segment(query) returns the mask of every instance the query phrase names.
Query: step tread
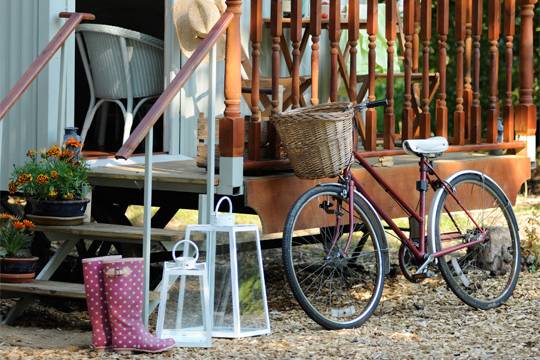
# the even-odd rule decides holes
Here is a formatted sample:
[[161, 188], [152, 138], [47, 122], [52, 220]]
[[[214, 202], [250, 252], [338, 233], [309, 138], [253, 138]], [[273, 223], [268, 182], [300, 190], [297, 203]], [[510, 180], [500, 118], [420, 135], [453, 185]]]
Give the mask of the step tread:
[[[122, 225], [99, 223], [84, 223], [80, 225], [37, 225], [35, 230], [45, 232], [51, 232], [63, 234], [74, 235], [89, 239], [126, 240], [135, 240], [142, 241], [145, 228], [136, 226]], [[177, 241], [182, 239], [184, 235], [182, 231], [162, 229], [153, 228], [151, 231], [152, 237], [152, 241]]]
[[22, 283], [18, 284], [12, 283], [0, 283], [0, 290], [8, 292], [25, 293], [40, 295], [58, 296], [63, 297], [84, 299], [85, 297], [84, 287], [82, 284], [41, 280], [35, 280], [28, 283]]

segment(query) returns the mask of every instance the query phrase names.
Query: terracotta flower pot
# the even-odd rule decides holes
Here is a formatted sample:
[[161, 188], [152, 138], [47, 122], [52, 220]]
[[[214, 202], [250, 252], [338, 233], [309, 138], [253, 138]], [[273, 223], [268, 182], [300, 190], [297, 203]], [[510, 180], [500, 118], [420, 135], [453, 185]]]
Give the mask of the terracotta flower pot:
[[12, 258], [9, 257], [5, 258], [0, 258], [0, 282], [19, 283], [30, 282], [34, 279], [35, 275], [35, 268], [36, 264], [39, 259], [38, 257], [18, 258]]

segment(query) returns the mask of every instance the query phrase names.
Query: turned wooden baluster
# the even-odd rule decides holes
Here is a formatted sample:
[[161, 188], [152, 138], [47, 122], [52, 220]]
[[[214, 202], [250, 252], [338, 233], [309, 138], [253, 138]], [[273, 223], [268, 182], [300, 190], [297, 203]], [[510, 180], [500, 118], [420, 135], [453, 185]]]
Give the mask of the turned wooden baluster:
[[465, 126], [465, 138], [469, 139], [470, 135], [472, 98], [473, 97], [472, 84], [472, 73], [471, 69], [472, 65], [472, 0], [466, 0], [466, 21], [465, 30], [466, 34], [465, 45], [465, 68], [464, 98]]
[[413, 36], [413, 72], [417, 72], [419, 68], [420, 43], [421, 19], [421, 0], [409, 0], [404, 3], [410, 2], [414, 2], [414, 28], [415, 30]]
[[448, 137], [448, 110], [446, 100], [446, 86], [447, 78], [446, 74], [447, 50], [447, 42], [449, 27], [449, 0], [438, 0], [437, 7], [437, 30], [439, 34], [438, 49], [439, 52], [438, 57], [439, 62], [438, 65], [440, 79], [439, 94], [439, 98], [436, 105], [436, 129], [435, 133], [439, 136]]
[[292, 84], [292, 107], [296, 108], [300, 106], [300, 64], [301, 60], [300, 43], [302, 39], [302, 0], [292, 0], [291, 13], [291, 30], [292, 52], [293, 59]]
[[[282, 32], [282, 21], [283, 17], [282, 6], [282, 0], [273, 0], [271, 3], [271, 25], [272, 47], [272, 114], [274, 114], [281, 111], [280, 106], [280, 65], [281, 57], [280, 44]], [[272, 147], [273, 153], [276, 158], [280, 158], [280, 139], [274, 126], [270, 124], [269, 133], [270, 146]]]
[[414, 111], [412, 107], [412, 82], [413, 60], [413, 38], [415, 31], [414, 15], [415, 5], [414, 1], [405, 1], [403, 10], [404, 14], [403, 28], [405, 40], [404, 69], [404, 81], [405, 85], [403, 110], [402, 119], [402, 140], [413, 139]]
[[339, 74], [338, 61], [338, 57], [340, 34], [340, 1], [331, 1], [330, 4], [329, 30], [329, 34], [331, 50], [331, 63], [330, 96], [330, 101], [333, 102], [337, 101], [338, 91]]
[[430, 65], [429, 60], [431, 40], [432, 24], [432, 0], [423, 0], [421, 6], [421, 23], [422, 21], [421, 32], [422, 47], [423, 52], [422, 81], [422, 112], [419, 117], [420, 138], [429, 138], [431, 134], [430, 122], [431, 124], [430, 103], [430, 83], [429, 75]]
[[[377, 30], [378, 8], [378, 4], [377, 0], [368, 0], [367, 9], [367, 30], [369, 41], [368, 69], [369, 83], [369, 95], [368, 99], [373, 102], [376, 98], [375, 89], [375, 76], [376, 54], [376, 38]], [[377, 113], [374, 107], [366, 110], [366, 133], [365, 150], [376, 150], [377, 130]]]
[[252, 65], [251, 84], [251, 120], [249, 127], [248, 156], [250, 160], [261, 160], [261, 114], [259, 106], [260, 78], [260, 54], [262, 35], [262, 0], [251, 0], [251, 6], [250, 33], [252, 49], [251, 58]]
[[503, 138], [504, 142], [510, 142], [514, 140], [514, 113], [512, 95], [512, 76], [513, 54], [513, 40], [515, 33], [515, 22], [516, 0], [504, 0], [504, 28], [505, 42], [506, 50], [505, 48], [506, 81], [506, 91], [503, 109], [503, 121], [504, 131]]
[[482, 26], [483, 8], [482, 1], [474, 1], [473, 8], [472, 22], [473, 42], [473, 98], [471, 112], [470, 143], [477, 144], [481, 143], [481, 128], [482, 119], [480, 99], [480, 59], [481, 55], [480, 50], [480, 43], [482, 32]]
[[225, 68], [225, 75], [224, 89], [225, 105], [224, 118], [219, 121], [220, 155], [223, 157], [244, 157], [244, 121], [242, 117], [240, 108], [241, 90], [241, 39], [240, 20], [242, 4], [242, 0], [226, 0], [227, 10], [234, 14], [234, 18], [227, 29], [226, 36], [227, 36]]
[[465, 31], [465, 5], [466, 0], [456, 0], [455, 17], [455, 28], [457, 45], [456, 64], [457, 71], [456, 72], [456, 108], [454, 114], [453, 142], [457, 145], [464, 145], [465, 120], [465, 116], [463, 102], [464, 76], [464, 61], [465, 39], [466, 34]]
[[359, 35], [359, 0], [349, 0], [348, 5], [348, 41], [350, 58], [349, 85], [348, 89], [349, 93], [349, 97], [352, 101], [356, 101], [357, 67], [357, 47]]
[[498, 109], [498, 83], [499, 61], [499, 57], [498, 42], [500, 34], [500, 25], [501, 21], [500, 4], [500, 0], [488, 0], [488, 35], [490, 46], [489, 99], [488, 97], [489, 103], [487, 114], [487, 129], [486, 134], [488, 143], [497, 143], [497, 129], [499, 112]]
[[315, 105], [319, 104], [319, 51], [320, 45], [319, 45], [321, 29], [321, 0], [311, 0], [310, 9], [310, 31], [312, 43], [311, 66], [311, 104]]
[[395, 122], [394, 113], [394, 46], [396, 37], [397, 9], [396, 0], [386, 0], [386, 29], [385, 29], [387, 44], [387, 69], [386, 96], [388, 103], [385, 109], [384, 118], [384, 134], [383, 143], [385, 149], [394, 149], [394, 143]]
[[536, 134], [537, 109], [532, 96], [533, 91], [534, 69], [533, 61], [534, 51], [533, 38], [534, 24], [533, 20], [534, 14], [534, 7], [537, 1], [535, 0], [520, 0], [521, 8], [521, 25], [519, 55], [520, 75], [519, 105], [517, 105], [515, 111], [516, 133], [520, 135], [532, 136]]

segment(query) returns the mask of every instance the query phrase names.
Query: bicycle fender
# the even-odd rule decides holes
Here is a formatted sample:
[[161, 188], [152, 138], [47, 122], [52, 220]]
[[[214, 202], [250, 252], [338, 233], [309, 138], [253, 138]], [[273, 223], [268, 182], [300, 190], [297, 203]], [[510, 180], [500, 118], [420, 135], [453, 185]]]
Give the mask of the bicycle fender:
[[[381, 244], [380, 244], [383, 256], [384, 266], [384, 271], [386, 275], [390, 272], [390, 268], [389, 249], [387, 241], [386, 234], [379, 215], [370, 202], [359, 192], [355, 190], [355, 198], [359, 200], [362, 204], [368, 207], [373, 212], [376, 222], [373, 226], [376, 227], [375, 231], [378, 231], [381, 236]], [[342, 187], [345, 185], [338, 183], [322, 183], [317, 186], [338, 186]]]

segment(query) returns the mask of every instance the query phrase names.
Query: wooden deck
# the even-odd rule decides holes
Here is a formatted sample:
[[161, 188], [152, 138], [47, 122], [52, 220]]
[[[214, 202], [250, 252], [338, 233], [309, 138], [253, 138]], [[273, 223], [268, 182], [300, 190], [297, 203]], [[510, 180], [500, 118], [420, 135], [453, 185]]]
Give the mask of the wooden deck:
[[[261, 176], [244, 176], [244, 195], [235, 202], [237, 212], [255, 213], [260, 216], [265, 237], [276, 237], [267, 235], [281, 232], [285, 217], [292, 204], [304, 191], [318, 183], [334, 181], [330, 179], [309, 181], [299, 179], [290, 172]], [[449, 153], [436, 160], [436, 166], [442, 177], [446, 177], [457, 171], [469, 169], [481, 171], [487, 174], [500, 184], [513, 202], [522, 185], [530, 176], [530, 160], [526, 157], [512, 155], [496, 156], [483, 153]], [[188, 200], [193, 193], [206, 193], [206, 170], [196, 167], [194, 160], [157, 163], [153, 165], [155, 193], [177, 194], [172, 201], [179, 202], [173, 206], [180, 208], [193, 208], [193, 200]], [[387, 181], [413, 206], [418, 200], [418, 195], [414, 188], [418, 176], [417, 157], [406, 155], [385, 158], [382, 162], [375, 157], [369, 160], [372, 164], [376, 164], [383, 178]], [[132, 189], [138, 192], [143, 188], [144, 164], [96, 168], [91, 171], [90, 178], [92, 185], [99, 187], [107, 187], [109, 196], [113, 196], [116, 189]], [[373, 197], [387, 211], [397, 218], [402, 215], [401, 211], [366, 173], [364, 169], [356, 169], [355, 174], [361, 179], [368, 189], [373, 189]], [[164, 195], [165, 202], [169, 197]], [[185, 198], [186, 204], [181, 200]]]

